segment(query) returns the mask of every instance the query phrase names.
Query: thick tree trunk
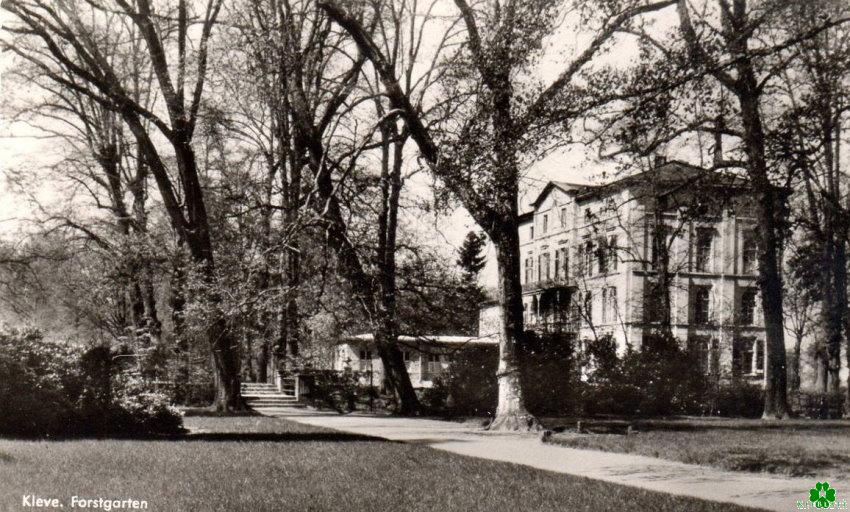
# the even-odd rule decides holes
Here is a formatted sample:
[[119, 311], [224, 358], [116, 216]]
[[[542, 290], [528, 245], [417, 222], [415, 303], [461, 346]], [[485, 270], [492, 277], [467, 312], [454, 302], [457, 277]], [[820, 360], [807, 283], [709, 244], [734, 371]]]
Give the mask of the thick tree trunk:
[[846, 305], [842, 303], [841, 296], [846, 294], [846, 283], [843, 284], [844, 291], [839, 289], [840, 271], [838, 267], [839, 263], [836, 257], [835, 245], [832, 240], [825, 240], [824, 244], [822, 292], [823, 297], [822, 301], [821, 322], [822, 320], [826, 347], [827, 379], [826, 392], [835, 393], [839, 391], [840, 380], [839, 375], [841, 367], [840, 353], [842, 342], [844, 312]]
[[758, 282], [762, 298], [763, 314], [766, 336], [766, 370], [764, 419], [783, 419], [789, 417], [789, 410], [787, 402], [787, 385], [786, 356], [784, 338], [782, 293], [782, 281], [779, 269], [779, 229], [776, 218], [777, 203], [785, 198], [778, 197], [779, 191], [765, 181], [757, 185], [757, 216], [760, 225], [759, 264]]
[[824, 344], [820, 346], [818, 346], [814, 354], [814, 381], [813, 383], [815, 391], [819, 393], [826, 393], [828, 389], [828, 355]]
[[801, 350], [803, 337], [800, 333], [796, 333], [795, 339], [794, 352], [793, 350], [794, 357], [792, 369], [792, 375], [790, 385], [790, 389], [795, 392], [800, 391], [801, 385]]
[[660, 333], [672, 335], [671, 282], [669, 249], [667, 239], [667, 230], [664, 219], [664, 213], [665, 205], [660, 196], [660, 192], [656, 191], [655, 203], [653, 207], [653, 247], [656, 257], [655, 265], [656, 281], [653, 292], [657, 294], [657, 307], [661, 310], [656, 312]]
[[758, 279], [763, 305], [763, 315], [766, 334], [766, 370], [764, 419], [777, 418], [788, 418], [786, 357], [783, 326], [782, 281], [779, 267], [780, 237], [777, 218], [780, 202], [786, 200], [766, 179], [754, 185], [758, 188], [757, 215], [760, 224], [759, 265], [759, 274]]
[[737, 94], [741, 110], [741, 119], [744, 130], [743, 138], [748, 160], [748, 172], [756, 197], [756, 215], [760, 229], [755, 230], [759, 237], [758, 252], [759, 269], [758, 282], [761, 294], [766, 338], [766, 369], [764, 419], [788, 418], [786, 355], [784, 339], [783, 288], [780, 266], [780, 259], [782, 239], [782, 216], [785, 212], [786, 197], [784, 191], [772, 185], [769, 179], [767, 163], [765, 157], [765, 136], [760, 112], [758, 87], [751, 63], [746, 59], [737, 65], [741, 75]]
[[499, 286], [499, 300], [502, 313], [501, 317], [499, 339], [499, 362], [497, 370], [498, 390], [498, 400], [495, 418], [487, 428], [491, 430], [534, 431], [543, 429], [538, 420], [526, 410], [521, 381], [519, 357], [519, 346], [523, 341], [522, 291], [520, 280], [520, 259], [518, 234], [515, 221], [506, 220], [499, 237], [491, 236], [496, 246]]

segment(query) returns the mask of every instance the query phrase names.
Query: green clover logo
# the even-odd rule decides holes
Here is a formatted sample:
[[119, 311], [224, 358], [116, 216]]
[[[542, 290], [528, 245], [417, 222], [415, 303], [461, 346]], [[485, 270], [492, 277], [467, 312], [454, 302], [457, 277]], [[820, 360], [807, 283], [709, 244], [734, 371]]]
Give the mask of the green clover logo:
[[814, 503], [816, 508], [828, 508], [831, 503], [835, 501], [835, 497], [836, 491], [830, 487], [828, 482], [817, 482], [815, 487], [811, 489], [809, 498], [812, 503]]

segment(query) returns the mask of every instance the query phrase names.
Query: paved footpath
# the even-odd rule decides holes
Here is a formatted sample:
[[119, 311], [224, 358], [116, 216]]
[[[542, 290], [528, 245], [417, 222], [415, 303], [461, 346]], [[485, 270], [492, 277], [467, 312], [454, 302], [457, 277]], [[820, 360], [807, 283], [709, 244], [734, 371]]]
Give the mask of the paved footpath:
[[[803, 500], [804, 505], [808, 505], [808, 490], [814, 485], [814, 480], [728, 471], [635, 455], [586, 450], [543, 444], [535, 434], [495, 433], [483, 431], [473, 425], [436, 420], [373, 416], [356, 414], [346, 415], [316, 411], [311, 409], [283, 408], [262, 412], [297, 422], [352, 433], [427, 445], [433, 448], [468, 456], [520, 464], [540, 469], [594, 479], [651, 490], [777, 511], [797, 511], [797, 500]], [[838, 491], [840, 501], [850, 494], [850, 480], [842, 482], [830, 482]]]

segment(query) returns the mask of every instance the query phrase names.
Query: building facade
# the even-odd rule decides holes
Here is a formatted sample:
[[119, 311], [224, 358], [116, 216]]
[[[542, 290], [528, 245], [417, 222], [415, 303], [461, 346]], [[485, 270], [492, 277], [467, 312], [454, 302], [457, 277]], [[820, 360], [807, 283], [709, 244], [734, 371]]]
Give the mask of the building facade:
[[[726, 378], [734, 376], [753, 381], [763, 380], [765, 364], [764, 330], [756, 281], [757, 258], [750, 190], [740, 178], [715, 175], [681, 162], [667, 162], [649, 171], [602, 186], [591, 186], [551, 181], [534, 200], [531, 211], [522, 215], [519, 222], [524, 318], [527, 329], [572, 337], [582, 345], [607, 334], [615, 337], [621, 350], [628, 344], [639, 348], [644, 335], [659, 327], [664, 311], [669, 311], [672, 334], [699, 352], [703, 371]], [[481, 310], [482, 325], [492, 324], [498, 309], [493, 304]], [[661, 299], [669, 289], [669, 309], [665, 308]], [[664, 266], [668, 279], [659, 279]]]

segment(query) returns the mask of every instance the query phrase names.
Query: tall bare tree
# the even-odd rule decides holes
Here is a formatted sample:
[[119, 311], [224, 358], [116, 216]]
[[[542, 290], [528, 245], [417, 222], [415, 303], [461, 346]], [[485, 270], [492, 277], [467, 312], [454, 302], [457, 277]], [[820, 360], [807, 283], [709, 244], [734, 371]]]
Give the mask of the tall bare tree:
[[[207, 298], [210, 312], [205, 338], [212, 350], [216, 380], [216, 408], [223, 411], [242, 409], [237, 351], [224, 314], [220, 307], [220, 295], [217, 289], [212, 237], [193, 140], [205, 89], [210, 41], [223, 0], [210, 0], [196, 13], [193, 5], [181, 0], [173, 10], [160, 13], [149, 0], [81, 4], [63, 0], [57, 2], [14, 0], [4, 5], [15, 20], [3, 29], [12, 36], [4, 41], [4, 47], [23, 59], [37, 66], [59, 86], [74, 90], [119, 115], [135, 139], [141, 156], [150, 169], [173, 227], [186, 247], [209, 290]], [[135, 99], [126, 87], [126, 78], [115, 66], [103, 43], [111, 38], [128, 40], [140, 38], [156, 79], [158, 97], [162, 98], [162, 108], [150, 109]], [[176, 179], [169, 171], [171, 157], [176, 164]], [[126, 23], [109, 22], [115, 16]]]
[[[535, 151], [543, 132], [554, 124], [568, 125], [580, 109], [568, 96], [573, 80], [616, 31], [637, 16], [669, 6], [674, 2], [612, 2], [597, 14], [598, 28], [589, 46], [567, 65], [554, 82], [545, 87], [525, 87], [516, 80], [534, 64], [545, 37], [552, 34], [558, 24], [560, 1], [487, 2], [473, 7], [464, 0], [454, 0], [466, 33], [465, 60], [456, 62], [452, 85], [468, 91], [471, 100], [457, 112], [462, 118], [443, 130], [437, 131], [400, 84], [397, 74], [405, 72], [395, 68], [385, 49], [364, 27], [361, 20], [332, 2], [320, 1], [319, 5], [337, 23], [345, 29], [378, 73], [389, 101], [402, 118], [422, 157], [454, 196], [458, 198], [496, 246], [501, 310], [500, 355], [498, 371], [499, 399], [496, 416], [489, 428], [517, 430], [539, 429], [539, 422], [526, 409], [520, 381], [517, 346], [522, 343], [523, 333], [519, 246], [517, 227], [520, 158]], [[378, 16], [383, 5], [378, 3], [376, 10]]]

